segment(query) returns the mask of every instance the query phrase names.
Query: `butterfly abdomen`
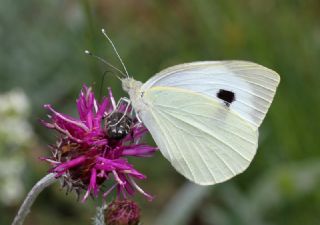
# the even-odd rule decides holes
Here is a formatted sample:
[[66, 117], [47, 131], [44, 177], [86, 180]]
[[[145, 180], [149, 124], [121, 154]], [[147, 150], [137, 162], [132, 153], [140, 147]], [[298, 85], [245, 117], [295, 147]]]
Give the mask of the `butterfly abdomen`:
[[105, 124], [105, 128], [106, 134], [109, 138], [117, 140], [119, 140], [123, 138], [130, 132], [132, 123], [133, 122], [131, 118], [121, 112], [113, 112], [107, 119]]

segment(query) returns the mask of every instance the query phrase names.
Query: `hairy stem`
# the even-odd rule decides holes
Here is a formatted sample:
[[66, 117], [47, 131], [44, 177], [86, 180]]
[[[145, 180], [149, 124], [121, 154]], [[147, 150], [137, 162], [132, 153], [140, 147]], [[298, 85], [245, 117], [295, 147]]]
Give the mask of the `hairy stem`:
[[15, 217], [13, 223], [12, 221], [12, 225], [22, 225], [27, 215], [30, 211], [30, 209], [35, 200], [40, 193], [47, 187], [56, 181], [55, 174], [50, 173], [37, 182], [28, 194], [24, 201]]
[[107, 207], [107, 205], [103, 203], [101, 207], [97, 207], [96, 209], [96, 213], [92, 220], [93, 221], [93, 225], [105, 225], [105, 222], [104, 211]]

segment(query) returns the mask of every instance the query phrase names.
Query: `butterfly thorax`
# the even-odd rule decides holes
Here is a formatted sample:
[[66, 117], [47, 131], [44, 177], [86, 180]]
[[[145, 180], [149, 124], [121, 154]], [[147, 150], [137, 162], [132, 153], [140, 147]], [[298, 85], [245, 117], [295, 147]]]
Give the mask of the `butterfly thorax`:
[[136, 109], [140, 109], [144, 106], [140, 105], [142, 104], [142, 101], [140, 101], [142, 96], [141, 88], [142, 84], [142, 82], [134, 80], [133, 78], [124, 78], [126, 79], [122, 79], [122, 86], [123, 90], [127, 92], [129, 95], [130, 99], [132, 102], [132, 106]]

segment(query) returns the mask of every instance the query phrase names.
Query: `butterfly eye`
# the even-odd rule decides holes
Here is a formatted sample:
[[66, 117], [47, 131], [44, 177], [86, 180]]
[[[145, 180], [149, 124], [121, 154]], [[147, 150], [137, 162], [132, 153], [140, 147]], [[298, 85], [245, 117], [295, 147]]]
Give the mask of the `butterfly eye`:
[[217, 94], [217, 97], [225, 102], [226, 106], [228, 106], [233, 102], [235, 101], [235, 94], [234, 92], [222, 89], [221, 88]]

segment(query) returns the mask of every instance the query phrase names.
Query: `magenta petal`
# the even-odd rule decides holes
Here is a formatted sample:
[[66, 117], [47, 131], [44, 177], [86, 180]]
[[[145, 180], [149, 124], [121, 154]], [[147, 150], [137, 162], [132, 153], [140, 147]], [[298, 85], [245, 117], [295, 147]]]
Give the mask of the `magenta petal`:
[[84, 107], [83, 102], [79, 99], [76, 101], [78, 113], [81, 120], [84, 121], [86, 118], [86, 114], [83, 109]]
[[86, 193], [83, 197], [82, 202], [84, 202], [88, 197], [91, 192], [92, 190], [93, 192], [93, 194], [96, 198], [98, 194], [98, 190], [99, 191], [97, 186], [96, 179], [97, 175], [96, 170], [94, 167], [91, 171], [91, 174], [89, 186], [86, 192]]
[[133, 145], [131, 146], [126, 148], [122, 151], [122, 155], [125, 156], [132, 156], [143, 157], [147, 157], [152, 156], [152, 155], [157, 149], [156, 147], [152, 147], [147, 145]]
[[115, 100], [112, 93], [112, 89], [110, 88], [108, 88], [108, 93], [110, 102], [111, 102], [110, 106], [106, 109], [107, 113], [109, 113], [116, 109], [116, 105]]
[[146, 179], [146, 176], [143, 174], [134, 169], [130, 169], [132, 170], [124, 171], [130, 175], [135, 177], [139, 179]]
[[98, 189], [97, 187], [96, 180], [97, 172], [96, 174], [96, 170], [94, 167], [91, 172], [90, 184], [91, 190], [93, 190], [94, 195], [97, 196]]
[[128, 179], [127, 179], [125, 175], [121, 174], [119, 174], [119, 177], [123, 180], [125, 181], [125, 185], [124, 186], [129, 195], [133, 195], [135, 191], [132, 185]]
[[103, 100], [100, 106], [99, 105], [99, 109], [96, 115], [98, 116], [96, 117], [102, 118], [104, 116], [106, 109], [109, 105], [110, 104], [109, 99], [105, 98], [103, 98]]
[[100, 170], [103, 170], [107, 172], [111, 172], [112, 170], [116, 170], [114, 169], [116, 168], [110, 165], [98, 164], [97, 163], [95, 167]]
[[86, 123], [89, 128], [89, 130], [92, 130], [93, 126], [93, 116], [91, 111], [89, 112], [88, 113], [86, 117]]
[[86, 132], [88, 129], [84, 124], [80, 122], [70, 118], [71, 117], [67, 118], [67, 117], [62, 115], [62, 114], [55, 111], [51, 106], [52, 105], [47, 104], [43, 106], [45, 107], [45, 108], [49, 110], [53, 113], [55, 113], [53, 114], [67, 123], [69, 123], [77, 126], [85, 130]]
[[153, 196], [145, 192], [142, 188], [138, 186], [134, 180], [130, 177], [129, 178], [129, 179], [131, 183], [134, 187], [135, 189], [139, 191], [139, 192], [145, 196], [146, 196], [149, 201], [151, 201], [155, 198]]
[[85, 156], [81, 156], [79, 157], [74, 159], [66, 162], [62, 163], [53, 169], [53, 172], [59, 172], [64, 171], [68, 169], [78, 165], [85, 161], [86, 159], [86, 157]]
[[111, 193], [118, 184], [117, 183], [115, 184], [110, 188], [103, 194], [103, 197], [105, 197]]
[[108, 143], [107, 139], [103, 139], [105, 140], [99, 140], [92, 142], [93, 145], [102, 146], [104, 146], [108, 144]]
[[143, 136], [144, 134], [148, 132], [147, 128], [144, 127], [144, 126], [140, 126], [134, 129], [134, 138], [139, 138]]
[[55, 128], [54, 124], [47, 122], [44, 120], [40, 120], [42, 119], [39, 120], [41, 124], [50, 129], [54, 129]]

